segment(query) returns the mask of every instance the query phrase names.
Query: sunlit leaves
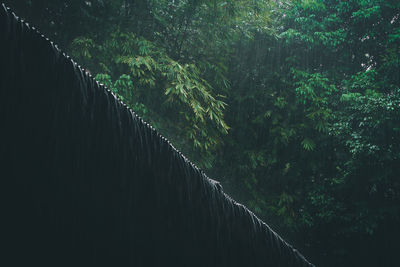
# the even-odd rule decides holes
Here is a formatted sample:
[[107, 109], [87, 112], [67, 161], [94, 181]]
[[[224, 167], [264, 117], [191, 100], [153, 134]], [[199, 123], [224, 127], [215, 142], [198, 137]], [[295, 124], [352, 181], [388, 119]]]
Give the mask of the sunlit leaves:
[[[220, 141], [220, 136], [227, 133], [229, 128], [224, 119], [224, 110], [226, 105], [222, 100], [222, 96], [215, 96], [214, 89], [206, 79], [202, 77], [202, 71], [194, 64], [182, 63], [171, 58], [164, 49], [145, 39], [130, 32], [123, 32], [117, 29], [109, 38], [98, 44], [87, 38], [77, 38], [74, 42], [73, 48], [77, 51], [85, 51], [84, 57], [101, 63], [96, 66], [108, 67], [99, 70], [104, 74], [99, 74], [95, 77], [118, 95], [120, 99], [135, 109], [140, 114], [157, 126], [166, 127], [162, 124], [173, 125], [169, 120], [178, 122], [173, 127], [169, 127], [168, 131], [177, 130], [189, 139], [185, 142], [192, 142], [193, 146], [203, 154], [203, 160], [207, 157]], [[210, 160], [205, 160], [199, 163], [205, 164]], [[93, 58], [88, 57], [89, 53], [93, 53]], [[82, 46], [88, 49], [82, 50]], [[168, 137], [174, 139], [173, 135]], [[227, 83], [223, 79], [222, 83]]]
[[131, 107], [137, 104], [134, 95], [134, 86], [131, 78], [129, 75], [123, 74], [116, 80], [113, 83], [111, 76], [108, 74], [104, 74], [100, 73], [95, 76], [95, 79], [99, 82], [103, 84], [119, 97], [120, 99]]
[[91, 52], [95, 45], [94, 41], [92, 39], [84, 37], [79, 37], [74, 39], [71, 45], [72, 49], [75, 53], [74, 54], [79, 57], [86, 58], [90, 58], [92, 57]]
[[294, 85], [296, 86], [295, 90], [298, 95], [298, 99], [304, 103], [314, 103], [317, 105], [321, 106], [326, 104], [326, 97], [330, 95], [337, 90], [335, 85], [331, 84], [330, 80], [324, 75], [320, 73], [310, 73], [296, 69], [292, 69], [293, 76], [295, 80]]
[[369, 18], [372, 16], [378, 16], [379, 14], [380, 8], [379, 3], [376, 3], [376, 5], [370, 5], [377, 1], [372, 1], [361, 0], [360, 3], [361, 8], [358, 10], [352, 13], [352, 18], [356, 19], [361, 20], [368, 18]]
[[309, 151], [314, 150], [315, 146], [316, 146], [315, 142], [311, 139], [309, 138], [305, 138], [301, 143], [304, 149]]

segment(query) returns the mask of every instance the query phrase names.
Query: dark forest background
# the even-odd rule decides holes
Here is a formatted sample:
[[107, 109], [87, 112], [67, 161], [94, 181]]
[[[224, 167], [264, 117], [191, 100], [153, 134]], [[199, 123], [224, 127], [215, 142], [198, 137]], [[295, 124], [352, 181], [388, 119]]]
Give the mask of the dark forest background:
[[89, 72], [112, 90], [139, 115], [151, 124], [211, 177], [221, 182], [226, 192], [247, 206], [318, 266], [399, 266], [400, 212], [400, 1], [396, 0], [282, 0], [190, 0], [7, 0], [6, 4], [55, 42]]

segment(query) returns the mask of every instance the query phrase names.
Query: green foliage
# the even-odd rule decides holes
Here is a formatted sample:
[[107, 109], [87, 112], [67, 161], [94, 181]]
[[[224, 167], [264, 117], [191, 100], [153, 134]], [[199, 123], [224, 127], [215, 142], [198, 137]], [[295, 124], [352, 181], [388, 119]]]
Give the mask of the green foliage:
[[[221, 96], [217, 97], [213, 94], [214, 89], [202, 76], [201, 72], [195, 64], [183, 64], [169, 57], [164, 50], [142, 37], [138, 37], [133, 33], [125, 33], [118, 30], [111, 34], [110, 38], [99, 44], [95, 44], [93, 40], [86, 38], [76, 38], [72, 44], [72, 52], [77, 57], [82, 57], [86, 60], [91, 59], [101, 67], [100, 72], [106, 72], [97, 74], [96, 78], [103, 83], [119, 96], [119, 98], [133, 108], [139, 115], [152, 122], [162, 133], [165, 126], [169, 128], [164, 132], [170, 139], [175, 140], [176, 136], [182, 136], [185, 143], [192, 142], [194, 149], [200, 152], [200, 157], [195, 158], [204, 166], [210, 166], [212, 158], [211, 152], [219, 142], [222, 134], [226, 134], [229, 128], [223, 118], [225, 105]], [[94, 52], [86, 50], [88, 42]], [[120, 76], [116, 80], [112, 78]]]
[[[242, 0], [217, 1], [213, 0], [179, 1], [156, 0], [22, 1], [9, 1], [21, 9], [63, 46], [102, 83], [108, 87], [123, 101], [170, 139], [184, 153], [214, 176], [220, 178], [225, 190], [250, 208], [291, 241], [315, 263], [322, 266], [395, 266], [378, 259], [392, 259], [397, 252], [396, 238], [399, 238], [400, 169], [400, 2], [393, 0], [306, 0], [264, 1]], [[386, 244], [385, 250], [374, 244]]]

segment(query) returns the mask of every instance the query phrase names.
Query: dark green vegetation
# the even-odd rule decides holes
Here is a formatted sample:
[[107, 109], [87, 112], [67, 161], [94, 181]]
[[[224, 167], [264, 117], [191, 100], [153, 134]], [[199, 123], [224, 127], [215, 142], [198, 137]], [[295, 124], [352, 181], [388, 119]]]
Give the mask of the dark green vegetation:
[[244, 203], [298, 248], [313, 262], [321, 266], [399, 266], [400, 206], [400, 2], [396, 0], [304, 1], [200, 0], [186, 1], [142, 0], [84, 1], [51, 0], [13, 1], [4, 1], [49, 36], [101, 81], [117, 94], [141, 116], [152, 124], [190, 158], [223, 183], [225, 191]]

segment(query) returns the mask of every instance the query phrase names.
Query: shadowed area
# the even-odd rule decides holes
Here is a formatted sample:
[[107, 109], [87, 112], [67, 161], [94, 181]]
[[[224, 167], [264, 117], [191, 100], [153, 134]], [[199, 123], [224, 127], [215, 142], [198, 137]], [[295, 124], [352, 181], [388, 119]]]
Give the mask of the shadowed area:
[[116, 98], [109, 90], [98, 84], [53, 44], [34, 29], [20, 20], [3, 5], [0, 9], [0, 106], [1, 144], [0, 151], [1, 173], [2, 216], [5, 223], [3, 238], [7, 248], [3, 255], [8, 266], [157, 266], [312, 266], [302, 256], [245, 207], [237, 203], [224, 193], [220, 185], [209, 178], [189, 161], [166, 140]]

